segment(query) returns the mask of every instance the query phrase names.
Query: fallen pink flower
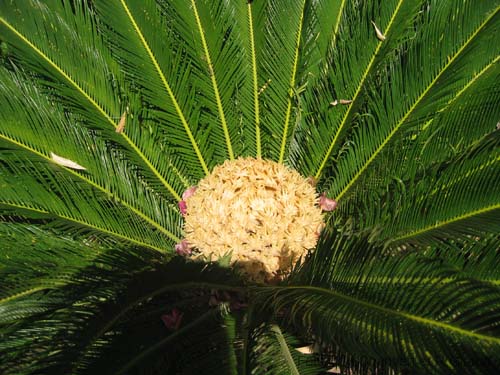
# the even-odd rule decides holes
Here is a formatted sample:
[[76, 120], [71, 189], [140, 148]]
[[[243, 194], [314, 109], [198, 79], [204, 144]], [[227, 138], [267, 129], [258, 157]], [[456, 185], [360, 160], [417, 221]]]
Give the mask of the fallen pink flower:
[[175, 245], [175, 250], [178, 255], [185, 256], [191, 255], [191, 250], [187, 241], [188, 240], [182, 240], [181, 242]]
[[184, 216], [187, 212], [187, 205], [185, 201], [183, 200], [178, 202], [179, 209], [182, 215]]
[[182, 320], [182, 318], [183, 314], [178, 311], [175, 307], [169, 314], [165, 314], [161, 316], [161, 319], [166, 327], [170, 330], [177, 330], [179, 327]]
[[333, 199], [328, 198], [324, 192], [320, 197], [319, 200], [319, 204], [322, 210], [325, 211], [332, 211], [336, 208], [337, 204], [337, 202]]
[[190, 186], [182, 195], [182, 197], [183, 201], [184, 201], [190, 197], [196, 192], [197, 188], [197, 186]]
[[187, 212], [187, 205], [186, 200], [194, 194], [197, 188], [196, 186], [192, 186], [186, 190], [182, 195], [182, 200], [178, 202], [179, 209], [182, 215], [184, 216]]

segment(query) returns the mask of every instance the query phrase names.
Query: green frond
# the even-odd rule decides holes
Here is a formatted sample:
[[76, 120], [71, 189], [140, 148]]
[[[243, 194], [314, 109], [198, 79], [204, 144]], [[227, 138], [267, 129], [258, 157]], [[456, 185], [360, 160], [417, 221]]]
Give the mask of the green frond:
[[[212, 35], [214, 36], [225, 35], [230, 28], [228, 24], [221, 32], [218, 30], [210, 32], [205, 32], [205, 28], [200, 17], [200, 14], [196, 0], [191, 0], [191, 6], [196, 22], [198, 33], [200, 37], [204, 53], [204, 58], [206, 62], [211, 80], [217, 108], [218, 116], [220, 120], [224, 135], [228, 152], [228, 156], [230, 160], [234, 160], [234, 154], [225, 113], [222, 103], [218, 80], [218, 73], [222, 70], [217, 70], [217, 74], [212, 59], [210, 49], [206, 38]], [[216, 12], [211, 18], [210, 9], [200, 9], [203, 11], [204, 10], [205, 18], [210, 20], [212, 25], [215, 24], [215, 20], [228, 17]], [[227, 40], [220, 40], [219, 43], [213, 43], [216, 47], [212, 50], [224, 50], [221, 47], [223, 43], [227, 43]], [[223, 60], [223, 63], [227, 64], [228, 60], [225, 56], [218, 55], [214, 57]], [[219, 6], [219, 10], [227, 11], [224, 7]], [[229, 80], [225, 81], [233, 84], [236, 82]], [[238, 50], [235, 48], [233, 53], [235, 54]], [[200, 8], [204, 3], [200, 2]], [[224, 67], [227, 73], [227, 65]], [[224, 92], [228, 92], [228, 90], [224, 90]], [[227, 102], [230, 98], [226, 98]], [[228, 74], [232, 79], [231, 74]], [[217, 40], [212, 41], [217, 42]]]
[[[497, 286], [460, 277], [440, 267], [439, 262], [423, 261], [417, 256], [380, 257], [382, 248], [373, 247], [363, 240], [347, 239], [340, 237], [324, 242], [325, 247], [310, 259], [311, 263], [286, 286], [265, 288], [258, 291], [258, 295], [279, 316], [284, 314], [283, 320], [291, 322], [298, 330], [311, 331], [321, 345], [337, 345], [359, 361], [377, 361], [397, 369], [403, 367], [418, 368], [428, 373], [489, 373], [498, 367], [500, 359], [498, 355], [500, 342], [498, 338], [499, 290]], [[378, 276], [378, 283], [371, 279], [372, 274]]]
[[[91, 332], [84, 338], [80, 338], [79, 359], [75, 366], [83, 368], [92, 364], [95, 359], [101, 357], [105, 361], [101, 365], [106, 365], [104, 350], [117, 351], [123, 355], [124, 350], [135, 354], [139, 348], [130, 348], [130, 340], [126, 331], [122, 330], [121, 325], [134, 325], [133, 320], [149, 319], [156, 318], [155, 324], [159, 323], [161, 314], [169, 311], [173, 306], [187, 310], [195, 308], [204, 310], [203, 305], [208, 307], [209, 294], [203, 294], [193, 293], [191, 298], [185, 303], [177, 296], [176, 303], [172, 296], [189, 290], [205, 290], [214, 289], [239, 290], [239, 285], [236, 278], [229, 272], [213, 266], [207, 267], [201, 264], [185, 264], [177, 259], [170, 264], [164, 265], [157, 265], [157, 269], [147, 270], [133, 279], [129, 280], [123, 291], [119, 293], [119, 298], [101, 308], [101, 318], [99, 324], [93, 324]], [[165, 295], [170, 298], [163, 306], [161, 301], [165, 300]], [[151, 317], [152, 311], [158, 311], [157, 317]], [[145, 334], [140, 340], [151, 341]], [[138, 281], [142, 287], [137, 288]], [[116, 346], [124, 348], [116, 350]]]
[[[394, 279], [403, 285], [412, 284], [416, 287], [421, 280], [413, 278], [406, 270], [418, 264], [423, 267], [428, 266], [427, 282], [447, 284], [461, 278], [498, 287], [500, 277], [498, 269], [499, 256], [498, 235], [493, 235], [483, 240], [469, 241], [461, 241], [451, 240], [447, 242], [441, 242], [434, 246], [411, 248], [405, 245], [392, 249], [383, 248], [382, 246], [366, 245], [366, 253], [362, 254], [355, 251], [351, 253], [344, 251], [342, 247], [350, 248], [348, 237], [338, 238], [338, 232], [334, 235], [329, 235], [319, 247], [317, 252], [301, 267], [296, 269], [289, 282], [294, 285], [300, 285], [319, 282], [323, 283], [327, 280], [331, 280], [341, 273], [345, 284], [357, 285], [360, 280], [367, 285], [377, 285], [390, 282]], [[432, 270], [442, 272], [438, 276]], [[391, 273], [391, 278], [387, 278], [387, 273]], [[369, 272], [363, 272], [369, 266]]]
[[262, 132], [262, 143], [266, 148], [262, 150], [263, 157], [281, 162], [284, 161], [285, 152], [295, 115], [292, 110], [293, 102], [296, 95], [297, 72], [304, 20], [305, 0], [283, 1], [278, 0], [266, 2], [253, 2], [251, 7], [253, 11], [253, 33], [257, 58], [257, 75], [259, 91], [260, 109], [260, 121]]
[[303, 35], [304, 42], [301, 57], [301, 65], [300, 70], [303, 71], [307, 70], [316, 80], [325, 75], [329, 67], [331, 57], [324, 58], [332, 54], [335, 44], [335, 39], [339, 30], [344, 10], [347, 4], [347, 0], [337, 1], [320, 0], [318, 1], [309, 1], [306, 6], [304, 18], [306, 19]]
[[[146, 103], [156, 110], [150, 112], [159, 127], [158, 132], [162, 133], [161, 140], [166, 142], [182, 156], [185, 164], [194, 169], [189, 173], [199, 178], [203, 175], [195, 172], [198, 168], [204, 174], [233, 153], [233, 135], [237, 140], [235, 117], [227, 115], [234, 108], [229, 108], [230, 89], [227, 85], [231, 71], [226, 74], [221, 68], [223, 64], [228, 65], [230, 56], [234, 56], [237, 39], [228, 36], [223, 51], [211, 54], [211, 49], [218, 50], [212, 43], [220, 47], [224, 40], [212, 40], [204, 30], [209, 26], [222, 27], [230, 21], [230, 13], [220, 9], [214, 13], [224, 20], [213, 24], [213, 15], [202, 2], [188, 3], [180, 2], [169, 4], [163, 3], [158, 5], [152, 1], [141, 2], [121, 1], [97, 4], [98, 12], [106, 26], [102, 31], [112, 46], [115, 53], [127, 72], [130, 82], [141, 87], [141, 92]], [[216, 144], [226, 144], [226, 149], [214, 148], [212, 142]], [[162, 34], [157, 33], [158, 29], [165, 30]], [[239, 73], [239, 67], [232, 72]], [[200, 55], [197, 50], [203, 51]], [[198, 35], [194, 36], [194, 30]]]
[[[72, 7], [70, 2], [51, 1], [47, 2], [32, 0], [24, 3], [12, 2], [2, 7], [0, 11], [0, 31], [4, 40], [15, 49], [15, 60], [30, 69], [37, 77], [37, 82], [44, 85], [51, 98], [60, 102], [78, 117], [78, 126], [83, 126], [99, 132], [108, 142], [113, 142], [124, 148], [131, 159], [141, 168], [144, 174], [161, 183], [167, 194], [179, 200], [179, 193], [171, 184], [178, 184], [179, 177], [168, 168], [169, 163], [155, 164], [158, 160], [154, 160], [160, 145], [156, 142], [156, 152], [150, 147], [145, 147], [137, 140], [145, 137], [147, 133], [138, 131], [140, 108], [132, 106], [138, 101], [133, 96], [127, 97], [122, 76], [118, 66], [103, 43], [96, 29], [94, 17], [91, 11], [81, 6]], [[124, 132], [116, 132], [121, 116], [128, 108], [133, 117]], [[18, 15], [30, 12], [31, 17], [18, 17]], [[67, 48], [68, 44], [74, 47]]]
[[[142, 249], [109, 249], [86, 262], [82, 262], [82, 267], [74, 273], [58, 274], [53, 266], [45, 266], [41, 273], [48, 272], [46, 277], [67, 282], [57, 286], [53, 286], [46, 291], [36, 292], [24, 297], [25, 307], [33, 310], [22, 319], [0, 327], [0, 331], [7, 340], [0, 348], [5, 360], [0, 363], [3, 373], [19, 373], [37, 357], [36, 365], [48, 372], [86, 373], [90, 366], [114, 366], [114, 372], [126, 362], [117, 363], [106, 361], [100, 363], [97, 358], [110, 358], [106, 356], [118, 347], [122, 356], [128, 360], [143, 350], [142, 343], [160, 335], [167, 336], [169, 331], [162, 326], [161, 315], [167, 313], [174, 307], [196, 314], [200, 307], [208, 308], [209, 290], [214, 289], [239, 290], [239, 281], [227, 270], [221, 269], [216, 266], [184, 261], [178, 258], [167, 264], [160, 254]], [[31, 270], [20, 270], [18, 261], [17, 272], [10, 277], [21, 281], [33, 276]], [[16, 348], [32, 341], [32, 346], [28, 352], [20, 353]], [[14, 312], [26, 314], [21, 303], [16, 303]], [[52, 248], [63, 255], [73, 249]], [[54, 353], [43, 361], [39, 356], [48, 351]], [[141, 326], [144, 330], [124, 329], [124, 325], [130, 327]], [[9, 309], [9, 300], [0, 305]], [[17, 365], [7, 371], [6, 365]], [[53, 340], [57, 340], [57, 345], [52, 345]], [[188, 302], [183, 305], [182, 298]], [[173, 340], [180, 345], [179, 339]], [[93, 318], [98, 315], [99, 321]]]
[[[223, 305], [206, 312], [169, 335], [148, 348], [147, 350], [136, 355], [124, 365], [119, 367], [117, 374], [129, 373], [133, 366], [145, 361], [156, 351], [170, 351], [169, 355], [162, 354], [167, 359], [163, 359], [163, 369], [169, 372], [181, 374], [187, 374], [201, 372], [227, 374], [237, 374], [237, 366], [232, 347], [233, 343], [230, 339], [232, 335], [228, 332], [233, 324], [233, 320]], [[200, 341], [194, 342], [188, 336], [195, 334], [199, 337]], [[147, 363], [136, 372], [141, 373], [148, 367]], [[175, 343], [175, 348], [172, 348], [172, 343]]]
[[457, 272], [459, 272], [461, 276], [493, 284], [497, 286], [500, 285], [500, 265], [499, 267], [500, 257], [498, 256], [500, 249], [500, 239], [497, 233], [484, 240], [478, 241], [469, 241], [465, 243], [462, 241], [456, 241], [445, 243], [440, 243], [439, 246], [427, 250], [423, 253], [430, 259], [436, 259]]
[[[492, 63], [487, 65], [467, 82], [461, 90], [447, 103], [445, 108], [423, 124], [421, 130], [411, 130], [391, 147], [369, 173], [373, 176], [378, 173], [378, 179], [388, 171], [392, 171], [387, 180], [387, 185], [391, 185], [396, 182], [406, 185], [413, 184], [422, 176], [430, 175], [442, 163], [458, 157], [463, 153], [481, 143], [485, 135], [495, 131], [495, 125], [500, 114], [498, 105], [500, 101], [497, 84], [500, 67], [497, 57]], [[400, 190], [395, 188], [391, 195]], [[366, 199], [360, 198], [366, 203]], [[386, 192], [393, 189], [389, 188]]]
[[14, 161], [2, 162], [2, 171], [0, 175], [0, 184], [2, 188], [2, 195], [0, 199], [0, 213], [19, 212], [26, 218], [44, 218], [52, 221], [52, 225], [57, 225], [76, 232], [84, 231], [97, 236], [110, 236], [120, 240], [155, 249], [159, 251], [171, 248], [172, 242], [156, 233], [152, 233], [148, 225], [120, 208], [111, 200], [97, 194], [90, 194], [78, 186], [73, 179], [57, 173], [52, 166], [47, 166], [42, 163], [31, 163], [26, 158]]
[[[495, 2], [482, 3], [480, 12], [473, 3], [464, 3], [459, 7], [441, 2], [432, 8], [422, 32], [417, 34], [410, 44], [407, 51], [397, 60], [389, 64], [379, 83], [368, 83], [368, 115], [359, 118], [359, 125], [352, 136], [354, 144], [337, 162], [335, 169], [350, 172], [341, 174], [331, 185], [331, 192], [339, 201], [356, 186], [370, 186], [370, 179], [381, 177], [363, 177], [373, 175], [372, 171], [379, 171], [378, 161], [384, 162], [383, 154], [398, 144], [397, 139], [405, 135], [405, 131], [418, 125], [422, 126], [436, 113], [445, 108], [452, 97], [459, 94], [463, 87], [463, 82], [474, 76], [497, 58], [499, 51], [495, 44], [495, 30], [498, 24], [499, 8]], [[462, 28], [455, 28], [456, 21], [462, 24]], [[403, 57], [409, 64], [400, 63]], [[443, 22], [449, 18], [454, 22]], [[428, 67], [422, 72], [421, 66]]]
[[252, 360], [254, 360], [252, 373], [259, 374], [292, 374], [296, 375], [319, 374], [325, 371], [319, 365], [319, 361], [310, 354], [304, 354], [298, 351], [299, 341], [291, 335], [283, 332], [278, 325], [266, 325], [258, 328], [253, 332], [255, 343], [253, 346]]
[[[0, 352], [2, 359], [0, 363], [0, 371], [4, 373], [20, 373], [18, 365], [24, 364], [29, 367], [37, 367], [33, 361], [34, 357], [28, 354], [26, 360], [18, 354], [24, 352], [23, 346], [33, 346], [38, 337], [43, 341], [43, 336], [52, 330], [43, 322], [43, 318], [57, 310], [66, 308], [69, 300], [55, 291], [74, 284], [74, 276], [83, 269], [91, 264], [92, 260], [109, 249], [95, 238], [89, 239], [84, 243], [52, 229], [42, 229], [40, 223], [20, 223], [15, 220], [9, 222], [4, 219], [0, 223], [0, 240], [2, 244], [2, 251], [0, 255], [0, 278], [2, 282], [0, 289], [0, 308], [2, 312], [0, 320], [0, 334], [2, 338], [0, 345]], [[39, 321], [39, 323], [31, 325], [24, 322]]]
[[[7, 185], [0, 198], [4, 204], [22, 207], [33, 210], [41, 210], [48, 218], [53, 214], [67, 220], [101, 229], [105, 232], [119, 234], [145, 246], [149, 237], [156, 248], [165, 250], [171, 248], [171, 240], [178, 241], [179, 235], [178, 223], [180, 219], [176, 208], [150, 189], [129, 183], [138, 176], [130, 171], [128, 164], [118, 150], [114, 150], [107, 144], [101, 141], [93, 135], [72, 126], [72, 121], [63, 115], [62, 109], [46, 100], [35, 86], [28, 86], [21, 75], [10, 74], [1, 70], [0, 98], [6, 103], [0, 116], [2, 127], [0, 131], [0, 143], [4, 148], [0, 151], [4, 168], [0, 174], [3, 183]], [[51, 153], [63, 156], [85, 166], [86, 170], [83, 173], [57, 165], [50, 157]], [[135, 217], [136, 225], [144, 228], [140, 233], [128, 225], [129, 219]], [[92, 203], [100, 201], [99, 205], [110, 215], [106, 219]], [[65, 193], [60, 193], [64, 180], [68, 185]], [[74, 207], [80, 207], [81, 212], [75, 216]], [[37, 192], [37, 187], [45, 191], [43, 197], [41, 192]], [[165, 241], [161, 236], [165, 236], [170, 241]], [[20, 196], [27, 198], [22, 202]], [[66, 213], [61, 211], [65, 205]], [[114, 217], [114, 224], [110, 223]]]
[[[347, 374], [494, 374], [500, 369], [500, 166], [500, 1], [384, 0], [143, 0], [5, 0], [0, 3], [0, 374], [84, 374], [93, 373], [321, 374], [329, 367]], [[240, 156], [272, 159], [317, 180], [316, 191], [338, 201], [338, 209], [325, 215], [326, 226], [315, 249], [281, 281], [263, 286], [245, 282], [226, 264], [173, 255], [175, 246], [185, 236], [178, 204], [187, 188], [194, 186], [216, 166]], [[175, 327], [170, 324], [173, 312], [181, 319]], [[308, 344], [313, 354], [297, 351]]]
[[480, 140], [484, 135], [494, 131], [497, 120], [500, 116], [500, 110], [497, 105], [500, 101], [500, 92], [496, 83], [500, 78], [500, 54], [494, 60], [489, 63], [462, 85], [461, 89], [434, 118], [425, 123], [421, 131], [412, 143], [412, 147], [405, 151], [408, 155], [398, 167], [405, 170], [412, 170], [416, 168], [410, 163], [418, 163], [418, 168], [455, 156]]
[[406, 192], [407, 198], [398, 209], [392, 205], [393, 216], [381, 230], [380, 237], [392, 243], [424, 244], [452, 239], [468, 238], [476, 236], [482, 238], [486, 235], [498, 233], [500, 227], [497, 221], [500, 208], [500, 195], [497, 187], [500, 183], [500, 132], [493, 132], [461, 155], [443, 165], [434, 172], [422, 177], [417, 184], [410, 184]]
[[18, 324], [20, 320], [45, 313], [56, 307], [64, 306], [67, 301], [61, 298], [43, 298], [47, 293], [70, 284], [72, 275], [88, 265], [101, 252], [106, 251], [106, 246], [102, 244], [95, 245], [97, 238], [92, 239], [94, 245], [90, 246], [90, 239], [86, 244], [64, 236], [52, 229], [42, 229], [40, 225], [18, 223], [1, 220], [0, 225], [0, 240], [2, 244], [0, 275], [2, 282], [0, 289], [0, 308], [2, 312], [0, 319], [0, 326], [4, 327], [9, 324]]
[[248, 38], [250, 47], [249, 50], [250, 61], [252, 72], [252, 85], [253, 107], [251, 111], [254, 115], [255, 121], [255, 132], [256, 154], [257, 159], [262, 157], [261, 135], [260, 126], [260, 111], [259, 94], [260, 90], [258, 86], [257, 63], [257, 59], [255, 45], [255, 37], [252, 4], [252, 2], [248, 2], [247, 7], [247, 17], [246, 17], [248, 28], [242, 27], [242, 30], [248, 30], [247, 38]]
[[[381, 3], [367, 1], [359, 5], [347, 3], [343, 4], [342, 11], [335, 26], [336, 33], [329, 35], [331, 47], [327, 51], [326, 60], [313, 85], [308, 85], [302, 99], [304, 116], [304, 120], [297, 132], [296, 146], [292, 154], [299, 168], [306, 175], [321, 177], [323, 170], [332, 159], [332, 154], [337, 153], [344, 140], [345, 133], [353, 126], [356, 113], [362, 108], [366, 99], [364, 95], [370, 80], [378, 76], [382, 61], [392, 59], [392, 53], [387, 53], [410, 35], [410, 28], [415, 21], [420, 1], [388, 1]], [[382, 42], [377, 39], [372, 21], [386, 34], [386, 41]], [[353, 101], [346, 104], [340, 104], [340, 100]], [[339, 105], [332, 105], [336, 99]]]

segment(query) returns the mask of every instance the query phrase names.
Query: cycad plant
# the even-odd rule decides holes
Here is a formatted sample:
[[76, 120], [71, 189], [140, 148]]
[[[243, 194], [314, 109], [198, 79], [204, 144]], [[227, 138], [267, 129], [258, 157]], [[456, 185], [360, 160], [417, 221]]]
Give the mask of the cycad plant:
[[353, 374], [495, 374], [500, 370], [500, 64], [500, 0], [1, 0], [0, 5], [0, 373], [7, 374], [319, 374], [323, 372]]

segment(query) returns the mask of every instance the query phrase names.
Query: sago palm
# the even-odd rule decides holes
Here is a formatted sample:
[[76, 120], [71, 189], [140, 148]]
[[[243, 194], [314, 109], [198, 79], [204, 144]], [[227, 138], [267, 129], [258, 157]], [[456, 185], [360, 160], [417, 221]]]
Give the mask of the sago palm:
[[0, 75], [0, 373], [4, 374], [131, 374], [238, 373], [243, 374], [390, 373], [495, 374], [500, 370], [500, 64], [500, 0], [1, 0], [0, 5], [1, 70]]

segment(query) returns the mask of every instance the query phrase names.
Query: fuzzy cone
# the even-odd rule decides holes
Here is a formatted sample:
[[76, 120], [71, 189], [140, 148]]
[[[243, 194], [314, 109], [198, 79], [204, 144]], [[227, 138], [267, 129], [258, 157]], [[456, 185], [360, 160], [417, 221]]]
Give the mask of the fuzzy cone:
[[296, 260], [305, 254], [307, 250], [315, 247], [323, 222], [322, 211], [318, 204], [318, 197], [313, 186], [297, 172], [273, 161], [249, 158], [240, 158], [215, 167], [212, 173], [200, 181], [195, 193], [186, 198], [185, 237], [190, 246], [205, 255], [216, 259], [232, 251], [232, 261], [253, 281], [264, 282], [288, 271]]

